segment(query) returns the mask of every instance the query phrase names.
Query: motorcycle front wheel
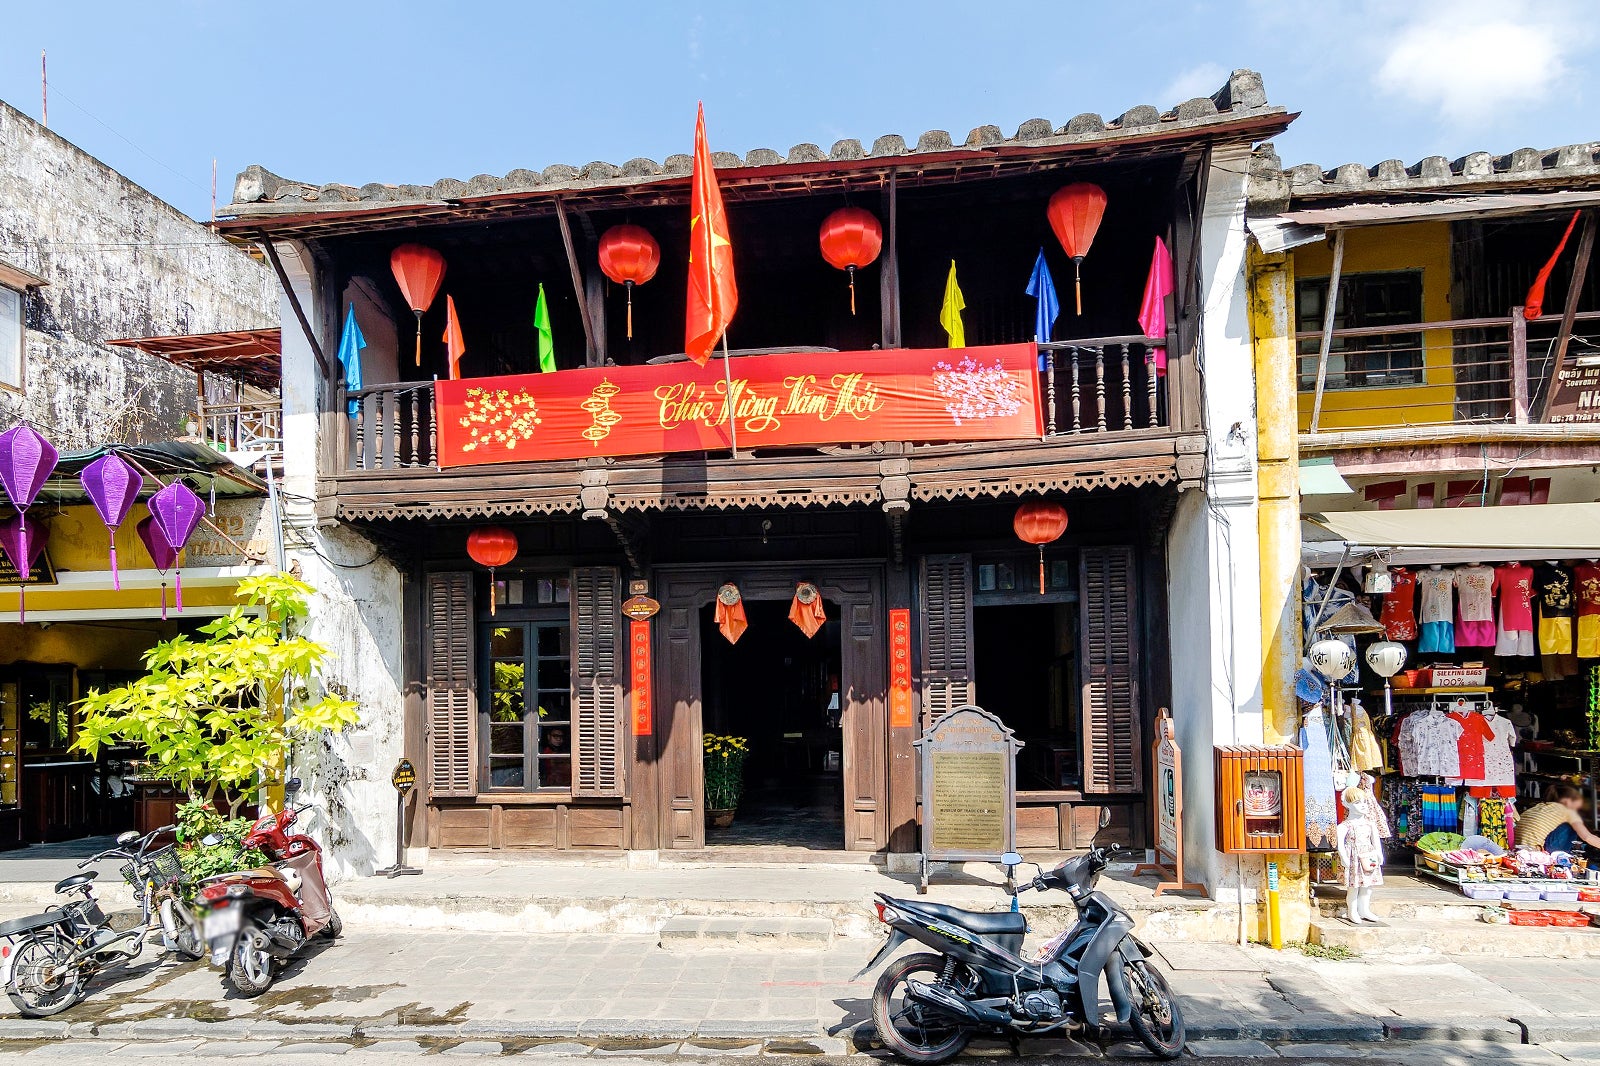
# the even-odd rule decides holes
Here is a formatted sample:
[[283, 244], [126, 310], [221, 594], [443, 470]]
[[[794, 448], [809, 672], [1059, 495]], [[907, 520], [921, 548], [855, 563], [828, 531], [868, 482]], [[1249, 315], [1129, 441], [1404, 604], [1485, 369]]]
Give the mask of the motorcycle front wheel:
[[77, 965], [68, 962], [75, 948], [69, 939], [52, 930], [28, 935], [17, 947], [10, 979], [6, 987], [7, 994], [22, 1016], [38, 1018], [52, 1016], [69, 1008], [81, 1000], [86, 993], [85, 978]]
[[872, 1015], [880, 1042], [902, 1059], [923, 1066], [944, 1063], [961, 1052], [973, 1036], [972, 1031], [905, 996], [906, 979], [916, 975], [926, 984], [937, 984], [944, 969], [944, 958], [927, 952], [903, 957], [890, 963], [877, 982], [872, 999]]
[[1143, 959], [1134, 962], [1126, 969], [1129, 991], [1133, 1001], [1130, 1023], [1142, 1043], [1157, 1057], [1170, 1060], [1180, 1057], [1186, 1042], [1185, 1024], [1177, 1001], [1161, 973]]
[[242, 996], [253, 997], [266, 991], [274, 979], [275, 959], [266, 949], [266, 935], [247, 928], [238, 938], [228, 964], [226, 975], [227, 982]]

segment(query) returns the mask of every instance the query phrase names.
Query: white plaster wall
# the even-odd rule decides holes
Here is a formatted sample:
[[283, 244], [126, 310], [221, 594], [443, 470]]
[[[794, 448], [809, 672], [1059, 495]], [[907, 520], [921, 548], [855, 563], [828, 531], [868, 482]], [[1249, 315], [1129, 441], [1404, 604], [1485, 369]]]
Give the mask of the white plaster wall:
[[[403, 753], [402, 575], [371, 541], [349, 526], [317, 522], [316, 511], [318, 443], [321, 425], [317, 404], [318, 370], [312, 350], [286, 297], [282, 306], [285, 445], [283, 504], [288, 561], [315, 590], [307, 634], [330, 649], [322, 683], [359, 704], [360, 724], [328, 744], [296, 753], [296, 769], [306, 781], [308, 798], [321, 809], [311, 828], [327, 847], [335, 878], [365, 875], [395, 861], [395, 793], [389, 782], [390, 771]], [[280, 256], [308, 318], [316, 324], [344, 312], [318, 306], [306, 258], [291, 245], [278, 245]]]
[[[1184, 782], [1186, 877], [1203, 881], [1215, 898], [1238, 900], [1237, 860], [1217, 852], [1214, 839], [1215, 794], [1212, 747], [1217, 744], [1262, 743], [1261, 646], [1256, 498], [1254, 384], [1246, 299], [1244, 201], [1248, 147], [1217, 151], [1213, 157], [1202, 218], [1201, 265], [1203, 315], [1199, 351], [1208, 439], [1207, 466], [1204, 491], [1187, 491], [1180, 500], [1168, 541], [1174, 720], [1187, 771]], [[1254, 900], [1253, 878], [1247, 878], [1246, 901]]]

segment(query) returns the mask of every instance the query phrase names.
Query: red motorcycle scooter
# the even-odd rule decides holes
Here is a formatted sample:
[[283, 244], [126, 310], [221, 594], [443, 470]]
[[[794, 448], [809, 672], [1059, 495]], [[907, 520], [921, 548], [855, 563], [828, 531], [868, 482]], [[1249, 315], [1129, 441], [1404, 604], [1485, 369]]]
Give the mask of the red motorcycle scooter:
[[[302, 784], [297, 777], [286, 783], [284, 808], [280, 812], [263, 814], [243, 840], [242, 847], [260, 849], [270, 860], [268, 865], [210, 877], [202, 880], [197, 903], [212, 964], [225, 967], [225, 980], [243, 996], [256, 996], [268, 989], [281, 966], [317, 934], [336, 939], [342, 928], [323, 874], [321, 848], [311, 836], [287, 831], [296, 823], [299, 810], [292, 803]], [[207, 844], [221, 843], [219, 838], [208, 837]]]

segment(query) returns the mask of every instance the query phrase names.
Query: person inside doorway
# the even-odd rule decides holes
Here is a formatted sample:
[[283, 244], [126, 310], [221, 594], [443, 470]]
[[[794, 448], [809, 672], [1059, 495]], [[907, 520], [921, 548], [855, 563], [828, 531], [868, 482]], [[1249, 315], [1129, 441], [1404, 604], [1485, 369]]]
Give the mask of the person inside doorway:
[[1593, 848], [1600, 849], [1600, 837], [1589, 830], [1582, 820], [1583, 795], [1580, 789], [1570, 784], [1557, 784], [1547, 795], [1547, 800], [1530, 808], [1519, 817], [1516, 824], [1516, 841], [1519, 846], [1538, 847], [1548, 852], [1570, 852], [1576, 843], [1581, 842]]
[[541, 741], [539, 750], [541, 766], [541, 782], [547, 787], [569, 787], [571, 783], [571, 753], [569, 733], [564, 726], [552, 726], [541, 729]]

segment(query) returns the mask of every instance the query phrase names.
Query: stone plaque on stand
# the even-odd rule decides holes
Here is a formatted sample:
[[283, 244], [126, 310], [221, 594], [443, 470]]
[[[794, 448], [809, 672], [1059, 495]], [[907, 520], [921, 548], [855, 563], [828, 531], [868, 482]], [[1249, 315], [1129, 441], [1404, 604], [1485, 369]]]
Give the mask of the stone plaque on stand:
[[927, 892], [932, 864], [965, 861], [999, 862], [1016, 849], [1015, 769], [1017, 753], [1023, 745], [996, 716], [970, 704], [942, 716], [927, 734], [913, 744], [919, 750], [922, 797], [921, 841], [922, 865], [919, 892]]

